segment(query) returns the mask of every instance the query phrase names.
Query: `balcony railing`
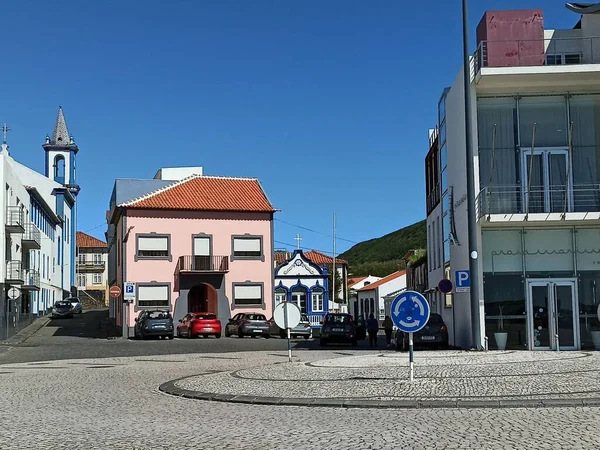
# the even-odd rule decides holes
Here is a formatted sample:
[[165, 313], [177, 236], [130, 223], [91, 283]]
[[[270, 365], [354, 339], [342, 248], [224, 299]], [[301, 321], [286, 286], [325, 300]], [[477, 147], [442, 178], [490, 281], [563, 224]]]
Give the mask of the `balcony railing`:
[[23, 272], [23, 282], [21, 288], [25, 290], [40, 290], [40, 275], [37, 270], [29, 269], [25, 269]]
[[206, 272], [224, 273], [229, 271], [229, 260], [228, 256], [197, 256], [188, 255], [184, 256], [179, 256], [177, 264], [175, 274], [189, 272], [187, 273]]
[[84, 261], [78, 260], [77, 263], [77, 269], [80, 270], [104, 270], [105, 265], [105, 261]]
[[41, 234], [38, 228], [31, 222], [25, 223], [25, 229], [24, 233], [22, 237], [22, 247], [30, 249], [41, 249]]
[[7, 261], [6, 282], [8, 284], [22, 284], [24, 275], [22, 268], [22, 262], [18, 260]]
[[600, 64], [600, 37], [565, 37], [548, 39], [526, 40], [482, 41], [480, 42], [474, 55], [475, 74], [483, 67], [506, 67], [547, 66], [582, 64]]
[[25, 231], [24, 226], [24, 213], [23, 209], [19, 206], [7, 206], [6, 224], [6, 228], [7, 232], [12, 233], [22, 233]]
[[500, 186], [482, 189], [476, 200], [478, 218], [491, 214], [524, 214], [547, 213], [573, 213], [600, 212], [600, 185], [576, 185], [572, 187], [556, 186], [549, 188], [530, 188], [519, 186]]

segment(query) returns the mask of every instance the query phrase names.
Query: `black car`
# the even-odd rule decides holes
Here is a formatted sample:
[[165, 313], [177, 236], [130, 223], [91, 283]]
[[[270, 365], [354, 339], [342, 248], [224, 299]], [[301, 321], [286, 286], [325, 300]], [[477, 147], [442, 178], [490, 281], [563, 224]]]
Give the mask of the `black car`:
[[73, 318], [73, 310], [72, 303], [68, 300], [60, 300], [55, 303], [52, 309], [52, 313], [51, 318]]
[[324, 346], [330, 343], [349, 343], [353, 346], [357, 345], [356, 327], [351, 315], [343, 313], [332, 313], [325, 316], [322, 326], [320, 336], [320, 345]]
[[[413, 334], [413, 342], [414, 346], [428, 346], [437, 348], [448, 349], [448, 329], [440, 314], [431, 313], [428, 321], [425, 327]], [[409, 334], [405, 333], [400, 330], [396, 330], [395, 339], [397, 350], [407, 350], [409, 346]]]
[[145, 310], [140, 312], [139, 316], [135, 320], [134, 335], [136, 339], [144, 339], [151, 336], [157, 336], [161, 338], [167, 337], [169, 339], [174, 339], [174, 330], [173, 319], [169, 311], [159, 310]]

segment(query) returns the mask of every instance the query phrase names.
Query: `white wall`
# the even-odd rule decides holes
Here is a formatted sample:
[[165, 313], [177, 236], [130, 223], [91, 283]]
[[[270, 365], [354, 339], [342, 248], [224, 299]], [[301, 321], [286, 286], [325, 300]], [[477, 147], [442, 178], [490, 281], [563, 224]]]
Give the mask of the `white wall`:
[[369, 276], [359, 282], [354, 284], [350, 286], [350, 289], [354, 289], [357, 290], [365, 286], [381, 279], [383, 277], [370, 276], [369, 274]]
[[168, 181], [172, 180], [174, 181], [183, 179], [193, 175], [203, 175], [203, 167], [197, 166], [199, 167], [181, 167], [161, 168], [155, 176], [155, 179], [168, 180]]

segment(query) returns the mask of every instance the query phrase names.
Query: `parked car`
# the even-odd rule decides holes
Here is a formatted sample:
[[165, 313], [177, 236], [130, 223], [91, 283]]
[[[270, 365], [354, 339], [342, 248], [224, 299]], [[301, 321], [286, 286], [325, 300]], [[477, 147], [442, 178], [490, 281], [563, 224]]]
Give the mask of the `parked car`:
[[160, 310], [156, 310], [145, 310], [140, 312], [137, 318], [135, 318], [134, 335], [135, 339], [144, 339], [151, 336], [156, 336], [163, 338], [174, 339], [174, 329], [172, 316], [169, 311]]
[[55, 302], [52, 309], [51, 318], [72, 318], [73, 314], [72, 305], [70, 301], [66, 300], [60, 300]]
[[[305, 339], [310, 339], [312, 336], [312, 328], [307, 314], [301, 314], [301, 318], [299, 324], [295, 327], [290, 330], [290, 338], [298, 337], [302, 337]], [[287, 338], [287, 331], [279, 327], [273, 318], [268, 320], [270, 328], [270, 334], [275, 336], [279, 336], [282, 338]]]
[[225, 328], [225, 336], [228, 337], [232, 335], [236, 335], [240, 338], [250, 335], [253, 338], [257, 336], [262, 336], [266, 338], [270, 338], [270, 326], [264, 314], [252, 313], [239, 313], [229, 320], [229, 321]]
[[[448, 330], [441, 315], [436, 313], [431, 313], [428, 321], [425, 327], [413, 334], [413, 342], [414, 346], [431, 346], [444, 349], [448, 348]], [[407, 350], [409, 345], [409, 335], [398, 329], [395, 333], [395, 344], [397, 350]]]
[[207, 338], [211, 335], [213, 335], [217, 338], [221, 338], [222, 327], [221, 323], [215, 314], [211, 313], [199, 312], [197, 313], [188, 313], [184, 318], [179, 320], [179, 324], [177, 326], [177, 337], [182, 337], [193, 338], [201, 335]]
[[349, 343], [353, 346], [357, 345], [356, 327], [351, 315], [344, 313], [334, 313], [326, 315], [322, 324], [320, 339], [320, 345], [324, 346], [330, 343]]
[[79, 298], [77, 297], [70, 297], [64, 300], [67, 301], [71, 303], [73, 312], [75, 314], [81, 314], [82, 312], [82, 304]]

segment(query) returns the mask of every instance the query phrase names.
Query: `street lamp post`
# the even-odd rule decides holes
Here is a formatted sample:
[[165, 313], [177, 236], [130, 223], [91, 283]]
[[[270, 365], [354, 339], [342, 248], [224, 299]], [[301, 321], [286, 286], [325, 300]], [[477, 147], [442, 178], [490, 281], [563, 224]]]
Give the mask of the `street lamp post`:
[[470, 292], [472, 339], [473, 346], [478, 350], [482, 348], [481, 338], [480, 317], [479, 292], [478, 254], [477, 247], [478, 238], [475, 205], [474, 166], [474, 152], [472, 139], [471, 122], [471, 71], [468, 30], [468, 11], [467, 0], [462, 0], [463, 49], [464, 95], [465, 104], [466, 162], [467, 187], [468, 237], [470, 284]]

